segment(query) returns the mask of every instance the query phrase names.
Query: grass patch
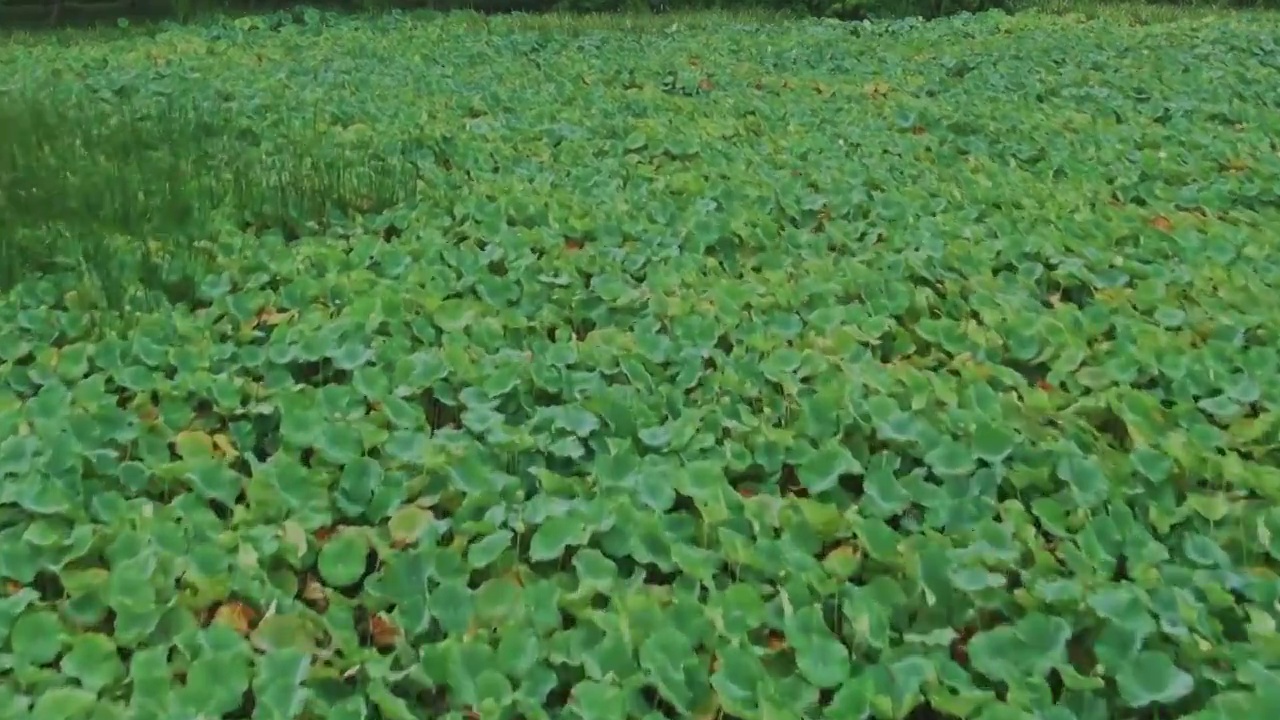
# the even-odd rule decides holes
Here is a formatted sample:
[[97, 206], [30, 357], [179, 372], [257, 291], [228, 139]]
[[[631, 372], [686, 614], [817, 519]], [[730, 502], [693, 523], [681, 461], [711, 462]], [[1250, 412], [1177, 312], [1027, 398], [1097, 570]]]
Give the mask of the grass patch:
[[385, 210], [410, 197], [416, 178], [408, 160], [365, 150], [317, 150], [325, 140], [319, 132], [293, 134], [284, 141], [263, 138], [248, 121], [165, 94], [149, 94], [126, 82], [106, 83], [93, 89], [64, 87], [60, 94], [29, 88], [7, 93], [2, 120], [13, 138], [0, 149], [0, 210], [7, 230], [0, 244], [0, 286], [7, 289], [33, 275], [69, 274], [89, 284], [105, 306], [121, 310], [134, 301], [153, 303], [157, 291], [169, 301], [189, 301], [193, 279], [210, 269], [209, 245], [223, 230], [276, 229], [291, 239], [348, 222], [353, 216]]

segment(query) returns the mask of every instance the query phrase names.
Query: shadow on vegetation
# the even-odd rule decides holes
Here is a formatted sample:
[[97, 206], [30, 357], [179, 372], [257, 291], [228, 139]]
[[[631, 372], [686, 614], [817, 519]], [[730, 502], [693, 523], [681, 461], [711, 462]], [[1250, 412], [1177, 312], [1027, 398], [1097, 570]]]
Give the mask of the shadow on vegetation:
[[366, 147], [337, 146], [319, 129], [269, 145], [256, 141], [249, 122], [176, 101], [110, 101], [71, 92], [38, 92], [33, 89], [0, 93], [0, 126], [7, 129], [8, 141], [0, 144], [0, 292], [35, 277], [56, 277], [79, 291], [88, 288], [100, 306], [113, 310], [152, 308], [155, 302], [189, 302], [197, 284], [218, 263], [218, 240], [225, 232], [278, 230], [290, 239], [320, 235], [358, 214], [377, 213], [407, 200], [417, 181], [412, 164], [403, 158], [382, 156]]

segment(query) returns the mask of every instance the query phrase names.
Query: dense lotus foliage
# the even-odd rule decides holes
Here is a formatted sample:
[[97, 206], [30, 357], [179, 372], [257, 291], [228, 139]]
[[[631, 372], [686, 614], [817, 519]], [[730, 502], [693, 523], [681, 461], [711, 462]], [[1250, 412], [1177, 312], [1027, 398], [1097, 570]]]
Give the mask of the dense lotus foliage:
[[1269, 718], [1280, 706], [1280, 26], [1257, 17], [1138, 26], [1031, 15], [980, 15], [927, 24], [757, 23], [671, 18], [628, 24], [421, 15], [338, 20], [312, 14], [59, 41], [22, 40], [0, 49], [5, 119], [21, 131], [0, 155], [0, 252], [12, 287], [0, 301], [0, 717], [33, 720], [316, 719], [1081, 720]]

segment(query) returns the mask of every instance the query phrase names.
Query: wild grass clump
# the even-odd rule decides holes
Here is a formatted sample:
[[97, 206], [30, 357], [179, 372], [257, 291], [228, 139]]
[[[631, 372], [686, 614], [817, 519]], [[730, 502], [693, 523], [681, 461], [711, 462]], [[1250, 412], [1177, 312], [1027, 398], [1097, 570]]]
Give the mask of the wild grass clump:
[[8, 141], [0, 144], [0, 292], [31, 278], [53, 276], [79, 289], [88, 285], [107, 307], [121, 310], [135, 302], [184, 301], [183, 292], [218, 263], [213, 242], [223, 230], [258, 232], [274, 228], [292, 239], [319, 235], [356, 215], [379, 212], [407, 200], [414, 187], [413, 167], [404, 159], [329, 140], [323, 131], [298, 122], [292, 132], [264, 140], [248, 118], [240, 118], [175, 97], [124, 100], [94, 96], [67, 88], [11, 90], [0, 97], [0, 126], [7, 129]]

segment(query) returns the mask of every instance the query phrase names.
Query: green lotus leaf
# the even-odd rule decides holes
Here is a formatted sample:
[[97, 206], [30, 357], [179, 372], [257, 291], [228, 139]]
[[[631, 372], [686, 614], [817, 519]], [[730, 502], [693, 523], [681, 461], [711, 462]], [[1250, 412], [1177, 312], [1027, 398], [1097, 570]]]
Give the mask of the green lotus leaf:
[[405, 505], [392, 513], [387, 522], [387, 528], [393, 542], [403, 545], [411, 545], [419, 541], [434, 521], [434, 516], [430, 511], [417, 505]]
[[389, 720], [417, 720], [411, 705], [403, 698], [396, 696], [385, 683], [380, 680], [371, 680], [368, 686], [369, 699], [378, 710], [379, 714]]
[[545, 561], [561, 557], [570, 545], [577, 544], [582, 534], [582, 527], [576, 518], [566, 515], [547, 518], [535, 531], [529, 540], [528, 555], [532, 561]]
[[757, 656], [751, 651], [730, 645], [720, 649], [717, 653], [717, 668], [712, 674], [710, 680], [712, 686], [715, 690], [722, 708], [736, 715], [747, 715], [756, 708], [760, 685], [767, 681], [766, 669]]
[[673, 444], [675, 437], [675, 427], [673, 423], [668, 423], [640, 429], [638, 433], [639, 439], [646, 445], [655, 449], [663, 449], [667, 448]]
[[32, 435], [21, 436], [11, 435], [0, 441], [0, 477], [11, 476], [21, 476], [30, 472], [40, 449], [39, 439]]
[[187, 671], [186, 683], [177, 693], [178, 701], [191, 712], [201, 712], [211, 714], [227, 714], [235, 711], [242, 704], [244, 693], [249, 689], [252, 672], [252, 658], [245, 652], [237, 652], [229, 648], [219, 649], [205, 648], [202, 656], [193, 661]]
[[514, 482], [514, 478], [489, 466], [482, 454], [476, 451], [468, 451], [450, 465], [450, 477], [459, 489], [469, 493], [497, 494]]
[[475, 611], [475, 597], [473, 592], [459, 581], [443, 582], [432, 591], [428, 600], [428, 608], [430, 613], [439, 623], [446, 632], [462, 634], [468, 631]]
[[912, 496], [899, 480], [895, 467], [882, 467], [874, 467], [866, 474], [863, 488], [864, 496], [862, 505], [866, 512], [876, 517], [887, 518], [898, 514], [912, 504]]
[[467, 554], [467, 560], [469, 565], [474, 568], [482, 568], [496, 561], [502, 553], [514, 547], [513, 538], [513, 533], [507, 530], [499, 530], [480, 539], [469, 546]]
[[226, 505], [234, 504], [244, 485], [244, 478], [221, 462], [211, 458], [191, 461], [187, 463], [186, 478], [190, 483], [193, 490], [205, 497], [219, 501]]
[[932, 470], [941, 477], [960, 477], [969, 475], [977, 468], [975, 451], [964, 444], [949, 439], [945, 439], [928, 451], [924, 458]]
[[1198, 493], [1189, 495], [1186, 500], [1186, 505], [1201, 516], [1211, 522], [1217, 522], [1223, 520], [1233, 509], [1227, 496], [1222, 493]]
[[813, 451], [796, 470], [800, 481], [811, 493], [821, 493], [836, 487], [842, 475], [860, 475], [864, 468], [847, 448], [837, 443], [827, 443]]
[[603, 720], [621, 720], [628, 717], [628, 702], [625, 692], [617, 686], [589, 680], [585, 680], [573, 687], [571, 711], [584, 720], [599, 718]]
[[390, 399], [391, 389], [390, 378], [384, 369], [366, 365], [363, 365], [355, 369], [352, 375], [352, 386], [366, 398], [372, 401], [385, 403]]
[[1108, 480], [1098, 460], [1071, 453], [1060, 456], [1056, 466], [1056, 473], [1068, 486], [1077, 502], [1084, 508], [1095, 507], [1106, 498]]
[[852, 671], [852, 663], [848, 649], [831, 633], [817, 608], [808, 607], [799, 609], [786, 621], [786, 633], [788, 642], [794, 650], [798, 670], [807, 681], [820, 688], [838, 688], [848, 680]]
[[264, 617], [253, 630], [250, 639], [254, 647], [264, 652], [271, 652], [292, 649], [311, 652], [315, 647], [319, 636], [316, 626], [311, 619], [298, 614], [275, 613]]
[[48, 610], [28, 609], [14, 620], [9, 632], [9, 641], [15, 658], [21, 662], [32, 665], [43, 665], [51, 663], [60, 655], [68, 638], [66, 629], [56, 613]]
[[980, 424], [975, 428], [972, 440], [974, 453], [977, 457], [992, 463], [999, 463], [1006, 459], [1017, 446], [1019, 439], [1016, 433], [1004, 426], [990, 422], [985, 422]]
[[1007, 682], [1018, 682], [1024, 678], [1018, 662], [1032, 659], [1032, 652], [1020, 638], [1015, 628], [1006, 625], [976, 634], [968, 643], [967, 651], [975, 669], [990, 678]]
[[1187, 557], [1198, 565], [1225, 568], [1231, 566], [1232, 561], [1228, 554], [1210, 537], [1196, 533], [1184, 535], [1183, 542], [1183, 550]]
[[348, 517], [354, 518], [363, 516], [368, 513], [376, 491], [384, 484], [385, 472], [382, 466], [369, 457], [359, 457], [345, 465], [339, 477], [337, 491], [334, 499], [336, 507]]
[[499, 667], [512, 679], [523, 679], [543, 656], [544, 651], [538, 637], [530, 628], [515, 625], [503, 633], [495, 652], [495, 658]]
[[350, 422], [317, 422], [319, 418], [311, 418], [309, 422], [318, 424], [318, 428], [309, 444], [313, 445], [319, 455], [332, 465], [348, 466], [358, 461], [365, 449], [359, 428]]
[[593, 548], [585, 548], [574, 555], [572, 563], [576, 571], [581, 586], [588, 587], [607, 593], [618, 580], [618, 567], [616, 563], [599, 551]]
[[901, 553], [900, 544], [903, 537], [886, 523], [876, 519], [868, 519], [859, 523], [854, 531], [862, 541], [862, 546], [871, 557], [884, 562], [896, 562]]
[[90, 715], [97, 704], [97, 697], [92, 691], [73, 687], [61, 687], [47, 690], [38, 697], [31, 709], [33, 717], [46, 718], [50, 720], [69, 720]]
[[682, 712], [688, 712], [697, 699], [698, 691], [691, 683], [694, 678], [693, 669], [699, 664], [688, 639], [674, 629], [662, 627], [642, 642], [639, 648], [639, 662], [646, 678], [666, 701]]
[[256, 707], [261, 708], [262, 717], [281, 719], [296, 717], [302, 710], [309, 694], [304, 684], [311, 668], [311, 654], [295, 648], [283, 648], [266, 653], [258, 659], [253, 678], [253, 687]]
[[1144, 651], [1139, 653], [1127, 664], [1116, 671], [1116, 682], [1122, 699], [1128, 707], [1146, 707], [1153, 704], [1167, 704], [1176, 702], [1195, 690], [1195, 679], [1187, 672], [1177, 667], [1166, 654], [1155, 651]]
[[340, 588], [354, 585], [365, 575], [367, 562], [371, 546], [368, 534], [360, 529], [350, 528], [339, 531], [322, 546], [317, 557], [317, 569], [322, 580], [331, 587]]
[[600, 427], [600, 419], [594, 414], [580, 406], [570, 406], [561, 406], [555, 420], [556, 426], [573, 433], [581, 438], [589, 435]]
[[1134, 450], [1130, 455], [1130, 461], [1134, 468], [1144, 476], [1154, 482], [1161, 482], [1168, 478], [1174, 468], [1174, 464], [1168, 457], [1153, 449], [1142, 447]]
[[870, 674], [862, 674], [844, 682], [833, 696], [830, 704], [824, 711], [823, 717], [832, 720], [839, 718], [851, 718], [859, 720], [864, 720], [872, 715], [872, 698], [877, 696], [878, 689], [875, 685], [875, 678]]
[[125, 668], [119, 656], [118, 648], [109, 636], [99, 633], [89, 633], [73, 637], [70, 642], [70, 648], [62, 658], [60, 668], [62, 672], [78, 681], [82, 687], [95, 692], [99, 692], [124, 676]]

